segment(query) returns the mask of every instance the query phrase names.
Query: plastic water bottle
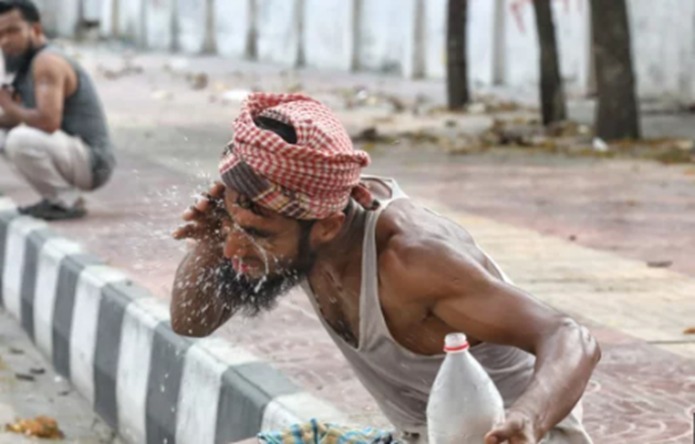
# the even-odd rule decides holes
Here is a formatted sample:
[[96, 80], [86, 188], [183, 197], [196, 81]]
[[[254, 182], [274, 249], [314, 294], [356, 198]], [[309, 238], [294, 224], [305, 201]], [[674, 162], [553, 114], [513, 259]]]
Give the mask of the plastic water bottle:
[[503, 401], [495, 385], [482, 367], [469, 351], [469, 346], [466, 336], [461, 333], [453, 333], [446, 336], [444, 349], [447, 354], [434, 382], [429, 398], [427, 408], [428, 436], [429, 444], [483, 444], [485, 435], [499, 422], [504, 420], [504, 410]]

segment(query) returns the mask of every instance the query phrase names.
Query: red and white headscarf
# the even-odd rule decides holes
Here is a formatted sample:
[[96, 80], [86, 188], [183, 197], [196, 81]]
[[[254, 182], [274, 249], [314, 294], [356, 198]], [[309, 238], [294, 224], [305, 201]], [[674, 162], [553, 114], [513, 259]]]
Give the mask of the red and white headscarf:
[[[220, 172], [223, 183], [263, 207], [295, 219], [321, 219], [344, 208], [351, 197], [367, 208], [373, 207], [374, 202], [370, 193], [360, 182], [360, 171], [371, 162], [367, 152], [355, 150], [345, 128], [329, 108], [317, 101], [301, 94], [283, 94], [253, 93], [245, 101], [241, 114], [234, 122], [234, 137], [220, 164]], [[291, 144], [275, 133], [258, 127], [253, 121], [258, 117], [267, 117], [292, 126], [297, 133], [297, 144]]]

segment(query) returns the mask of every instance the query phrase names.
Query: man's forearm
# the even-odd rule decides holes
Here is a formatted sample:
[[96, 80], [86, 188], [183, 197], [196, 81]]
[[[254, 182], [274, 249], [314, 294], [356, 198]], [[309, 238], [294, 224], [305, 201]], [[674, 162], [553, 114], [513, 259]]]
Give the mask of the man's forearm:
[[568, 320], [555, 333], [548, 338], [540, 349], [536, 351], [536, 365], [532, 382], [524, 393], [510, 409], [524, 414], [533, 421], [534, 429], [539, 439], [569, 414], [582, 396], [593, 371], [600, 358], [600, 348], [586, 328], [580, 326], [573, 321]]
[[224, 260], [221, 249], [214, 247], [209, 247], [203, 244], [198, 244], [182, 261], [176, 273], [170, 308], [172, 328], [179, 334], [190, 336], [205, 336], [210, 334], [224, 322], [230, 314], [224, 302], [220, 297], [219, 292], [221, 283], [219, 270]]
[[8, 115], [9, 114], [3, 113], [5, 114], [0, 114], [0, 129], [9, 129], [13, 128], [21, 123], [20, 121], [15, 118]]
[[40, 113], [37, 109], [26, 108], [16, 103], [10, 103], [3, 106], [4, 115], [2, 117], [12, 124], [8, 127], [13, 127], [22, 123], [28, 126], [50, 133], [54, 132], [60, 128], [60, 123], [59, 119], [49, 118]]

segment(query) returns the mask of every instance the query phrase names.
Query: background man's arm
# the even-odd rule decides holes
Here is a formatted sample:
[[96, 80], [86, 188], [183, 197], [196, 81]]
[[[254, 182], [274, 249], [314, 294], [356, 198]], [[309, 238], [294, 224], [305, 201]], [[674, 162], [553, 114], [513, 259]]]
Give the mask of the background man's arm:
[[5, 112], [0, 123], [8, 122], [10, 127], [15, 126], [21, 123], [34, 128], [50, 133], [60, 129], [63, 117], [64, 103], [66, 96], [66, 82], [69, 66], [65, 60], [53, 54], [39, 54], [34, 64], [33, 73], [35, 88], [36, 108], [27, 108], [15, 102], [7, 91], [3, 91], [0, 95], [0, 106]]
[[6, 114], [0, 114], [0, 129], [10, 129], [18, 125], [19, 125], [20, 121], [17, 119], [10, 116]]
[[538, 440], [568, 415], [581, 397], [600, 356], [599, 347], [587, 330], [568, 317], [547, 306], [520, 290], [499, 280], [470, 258], [442, 242], [429, 242], [431, 244], [408, 248], [391, 255], [388, 275], [398, 277], [389, 280], [387, 285], [393, 285], [402, 294], [421, 299], [429, 306], [432, 313], [454, 329], [480, 341], [515, 346], [536, 355], [535, 371], [531, 383], [523, 394], [509, 410], [508, 420], [504, 427], [515, 428], [514, 423], [530, 431]]

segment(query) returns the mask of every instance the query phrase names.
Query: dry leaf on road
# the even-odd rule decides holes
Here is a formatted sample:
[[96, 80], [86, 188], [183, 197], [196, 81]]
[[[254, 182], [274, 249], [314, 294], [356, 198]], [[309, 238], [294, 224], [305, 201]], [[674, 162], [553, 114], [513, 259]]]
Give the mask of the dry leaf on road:
[[60, 439], [64, 438], [63, 432], [59, 429], [57, 421], [55, 419], [45, 416], [39, 416], [33, 419], [25, 419], [19, 420], [12, 424], [7, 424], [5, 428], [7, 431], [28, 436], [47, 439]]

